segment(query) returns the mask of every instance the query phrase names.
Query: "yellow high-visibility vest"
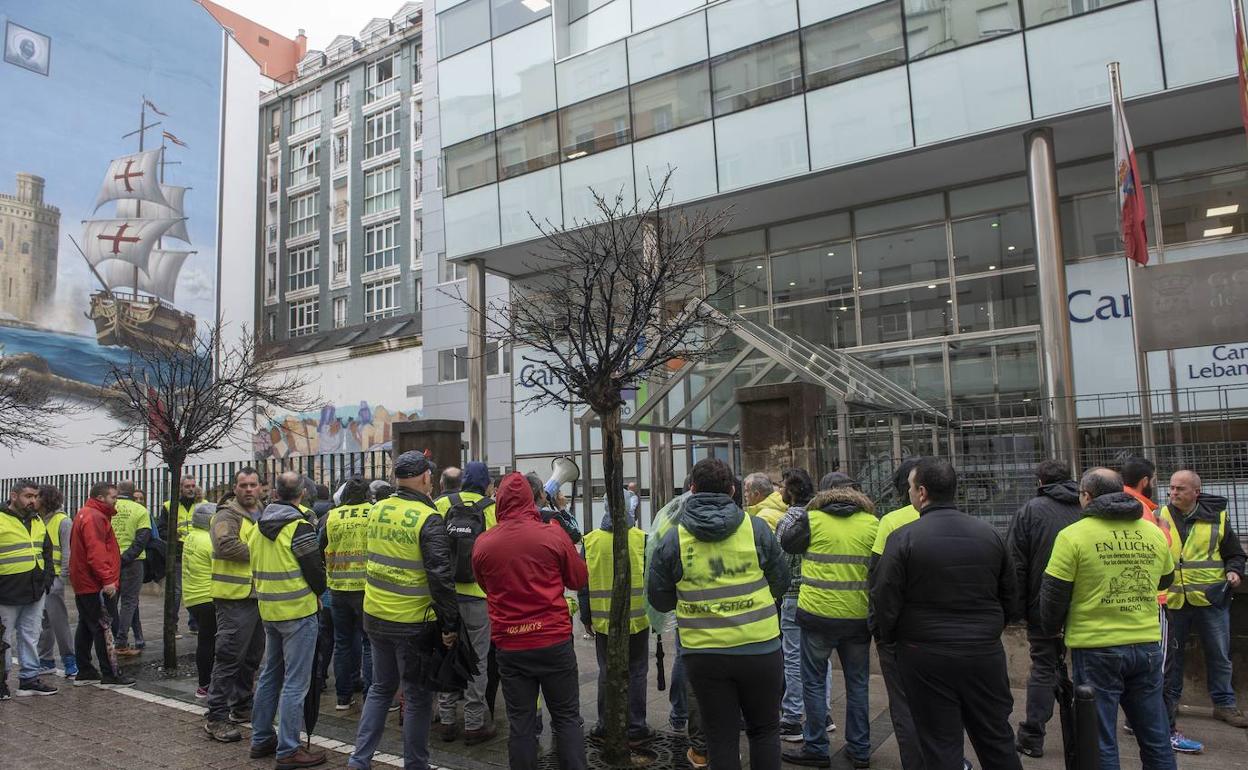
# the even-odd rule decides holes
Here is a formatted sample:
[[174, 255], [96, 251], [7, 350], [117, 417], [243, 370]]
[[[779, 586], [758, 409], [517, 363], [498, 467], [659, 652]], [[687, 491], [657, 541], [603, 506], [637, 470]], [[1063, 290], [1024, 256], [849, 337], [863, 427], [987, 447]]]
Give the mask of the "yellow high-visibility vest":
[[[211, 585], [211, 595], [213, 599], [240, 600], [250, 598], [252, 590], [252, 572], [250, 563], [219, 559], [214, 555], [212, 562]], [[240, 528], [239, 537], [242, 542], [247, 543], [255, 525], [244, 515]]]
[[419, 545], [419, 534], [429, 516], [436, 514], [436, 509], [422, 501], [393, 496], [376, 504], [370, 514], [367, 536], [366, 573], [363, 608], [366, 613], [383, 620], [405, 623], [419, 623], [431, 620], [431, 595]]
[[730, 648], [772, 640], [779, 636], [779, 625], [775, 602], [757, 556], [752, 521], [747, 515], [733, 534], [719, 542], [701, 542], [681, 524], [678, 530], [678, 545], [683, 567], [683, 577], [677, 584], [676, 618], [681, 646], [689, 649]]
[[182, 560], [182, 602], [187, 608], [212, 601], [212, 546], [209, 532], [203, 529], [192, 527], [185, 537]]
[[[59, 511], [52, 514], [44, 524], [47, 536], [51, 542], [54, 574], [61, 577], [61, 566], [63, 551], [63, 546], [60, 539], [60, 531], [61, 523], [69, 518], [64, 512]], [[63, 545], [68, 546], [68, 542]]]
[[325, 553], [328, 588], [337, 591], [363, 591], [365, 586], [368, 521], [372, 505], [368, 502], [352, 505], [340, 505], [329, 512], [325, 522], [326, 544]]
[[1176, 525], [1175, 517], [1167, 506], [1162, 506], [1158, 514], [1159, 520], [1165, 522], [1171, 531], [1170, 548], [1175, 564], [1174, 580], [1167, 592], [1167, 606], [1171, 609], [1180, 609], [1186, 604], [1199, 607], [1211, 605], [1205, 590], [1217, 587], [1226, 581], [1224, 561], [1220, 554], [1220, 543], [1225, 533], [1228, 515], [1226, 510], [1220, 511], [1218, 523], [1201, 520], [1194, 520], [1182, 542], [1178, 538], [1179, 529]]
[[250, 553], [250, 565], [255, 584], [259, 613], [263, 620], [272, 622], [304, 618], [317, 613], [319, 606], [317, 598], [309, 586], [291, 549], [291, 544], [296, 527], [301, 523], [307, 523], [300, 519], [295, 519], [288, 522], [272, 540], [263, 534], [258, 526], [251, 529], [247, 540]]
[[808, 513], [810, 529], [810, 545], [802, 560], [802, 580], [799, 592], [798, 607], [820, 617], [864, 620], [867, 616], [867, 577], [869, 560], [879, 523], [873, 514], [860, 511], [844, 518], [812, 509]]
[[[176, 523], [176, 527], [180, 541], [185, 540], [192, 527], [193, 507], [184, 507], [179, 499]], [[169, 501], [163, 501], [162, 506], [166, 514], [166, 521], [168, 521]]]
[[42, 548], [46, 533], [44, 522], [36, 515], [31, 517], [29, 531], [15, 515], [0, 514], [0, 575], [16, 575], [44, 568]]
[[[614, 571], [612, 547], [613, 533], [599, 529], [584, 536], [582, 543], [584, 547], [589, 577], [589, 604], [592, 628], [597, 633], [607, 634], [609, 630], [609, 618]], [[629, 634], [636, 634], [650, 627], [644, 607], [644, 560], [646, 537], [644, 532], [631, 526], [628, 531], [628, 545], [631, 585], [629, 619]]]
[[[138, 530], [151, 527], [150, 515], [145, 507], [136, 501], [128, 499], [117, 499], [115, 506], [115, 514], [111, 520], [111, 524], [118, 542], [119, 552], [124, 554], [134, 543]], [[146, 549], [137, 553], [136, 560], [146, 560]]]

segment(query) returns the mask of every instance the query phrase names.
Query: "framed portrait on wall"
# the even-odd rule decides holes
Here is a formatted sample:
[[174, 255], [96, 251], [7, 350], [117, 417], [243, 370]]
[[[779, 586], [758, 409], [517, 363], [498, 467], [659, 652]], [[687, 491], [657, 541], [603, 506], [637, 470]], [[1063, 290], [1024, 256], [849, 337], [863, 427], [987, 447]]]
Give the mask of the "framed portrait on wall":
[[9, 63], [48, 77], [50, 69], [50, 55], [51, 41], [49, 36], [41, 34], [8, 20], [5, 31], [4, 60]]

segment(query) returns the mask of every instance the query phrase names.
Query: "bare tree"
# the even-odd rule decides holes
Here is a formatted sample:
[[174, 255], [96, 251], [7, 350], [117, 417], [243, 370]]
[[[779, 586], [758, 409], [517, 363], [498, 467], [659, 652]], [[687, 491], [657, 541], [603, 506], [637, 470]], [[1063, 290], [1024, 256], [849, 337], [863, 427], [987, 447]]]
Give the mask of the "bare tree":
[[593, 190], [595, 217], [561, 227], [535, 221], [544, 239], [528, 271], [537, 275], [520, 286], [510, 302], [487, 308], [487, 338], [522, 351], [521, 359], [544, 369], [548, 377], [534, 378], [535, 396], [517, 405], [529, 409], [551, 404], [576, 409], [589, 408], [600, 421], [608, 508], [613, 515], [613, 581], [609, 623], [603, 758], [610, 764], [624, 764], [630, 758], [627, 737], [627, 678], [631, 577], [624, 499], [621, 420], [622, 392], [671, 375], [670, 362], [696, 362], [710, 356], [727, 323], [725, 316], [708, 313], [706, 302], [731, 289], [733, 281], [722, 281], [708, 294], [704, 276], [704, 244], [721, 232], [728, 219], [727, 211], [687, 211], [668, 207], [670, 172], [640, 200], [635, 202], [618, 195], [610, 199]]
[[13, 454], [22, 445], [33, 444], [43, 446], [52, 446], [56, 444], [59, 427], [57, 418], [63, 412], [53, 409], [49, 389], [45, 383], [36, 377], [34, 372], [20, 368], [0, 358], [0, 446]]
[[258, 355], [258, 340], [245, 329], [237, 342], [226, 342], [220, 325], [188, 333], [174, 345], [134, 349], [127, 364], [112, 367], [105, 386], [113, 392], [109, 405], [123, 425], [102, 437], [109, 445], [132, 449], [141, 456], [150, 451], [158, 454], [168, 468], [169, 486], [163, 646], [165, 670], [177, 669], [175, 638], [178, 614], [178, 598], [173, 590], [179, 541], [176, 523], [179, 483], [187, 458], [231, 444], [241, 430], [249, 430], [257, 419], [268, 419], [273, 411], [296, 412], [310, 410], [315, 403], [303, 394], [309, 383], [298, 375], [276, 371], [273, 361]]

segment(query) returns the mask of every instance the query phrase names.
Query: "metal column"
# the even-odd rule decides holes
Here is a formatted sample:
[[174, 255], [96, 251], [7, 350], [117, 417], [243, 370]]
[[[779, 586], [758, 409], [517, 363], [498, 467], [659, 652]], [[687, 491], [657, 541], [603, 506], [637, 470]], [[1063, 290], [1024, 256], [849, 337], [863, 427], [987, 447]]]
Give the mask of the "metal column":
[[487, 463], [487, 423], [488, 417], [486, 391], [486, 314], [485, 269], [482, 260], [468, 260], [467, 265], [468, 335], [467, 353], [468, 357], [468, 438], [470, 459]]
[[1028, 132], [1025, 138], [1029, 187], [1037, 257], [1037, 274], [1041, 304], [1042, 349], [1045, 395], [1052, 403], [1052, 419], [1051, 434], [1053, 455], [1070, 463], [1076, 472], [1078, 446], [1074, 397], [1074, 376], [1068, 315], [1066, 275], [1062, 247], [1052, 130], [1047, 127]]

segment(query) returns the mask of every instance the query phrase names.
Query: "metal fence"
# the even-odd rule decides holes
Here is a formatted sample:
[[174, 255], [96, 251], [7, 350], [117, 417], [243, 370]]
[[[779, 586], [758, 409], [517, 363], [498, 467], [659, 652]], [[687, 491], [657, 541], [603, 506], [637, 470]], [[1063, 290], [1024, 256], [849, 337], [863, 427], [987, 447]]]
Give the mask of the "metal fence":
[[[235, 475], [241, 468], [254, 467], [266, 481], [287, 470], [294, 470], [333, 490], [356, 473], [367, 479], [386, 479], [390, 476], [392, 457], [388, 450], [270, 458], [262, 460], [238, 460], [209, 463], [188, 463], [183, 474], [195, 478], [208, 500], [216, 501], [232, 488]], [[65, 510], [71, 514], [79, 509], [89, 496], [90, 486], [99, 481], [117, 482], [130, 479], [144, 492], [149, 509], [158, 510], [161, 502], [168, 499], [178, 480], [171, 479], [168, 468], [161, 466], [150, 468], [125, 468], [88, 472], [38, 475], [23, 477], [41, 484], [57, 486], [65, 496]], [[18, 478], [10, 478], [1, 481], [5, 493]]]
[[[926, 414], [848, 408], [843, 412], [831, 411], [818, 416], [822, 440], [820, 455], [821, 472], [837, 468], [855, 477], [884, 511], [906, 504], [891, 486], [893, 470], [904, 457], [932, 454], [950, 459], [959, 471], [959, 506], [1003, 529], [1016, 510], [1037, 491], [1034, 470], [1039, 461], [1055, 456], [1053, 434], [1063, 426], [1054, 419], [1053, 404], [1043, 398], [1007, 402], [957, 404], [943, 421]], [[1081, 471], [1094, 466], [1118, 467], [1130, 455], [1145, 455], [1157, 465], [1156, 498], [1165, 503], [1170, 474], [1179, 469], [1195, 470], [1201, 477], [1203, 491], [1225, 496], [1237, 533], [1248, 534], [1248, 387], [1152, 392], [1154, 444], [1146, 448], [1138, 415], [1141, 393], [1106, 394], [1076, 399], [1078, 449], [1074, 458], [1060, 456]]]

